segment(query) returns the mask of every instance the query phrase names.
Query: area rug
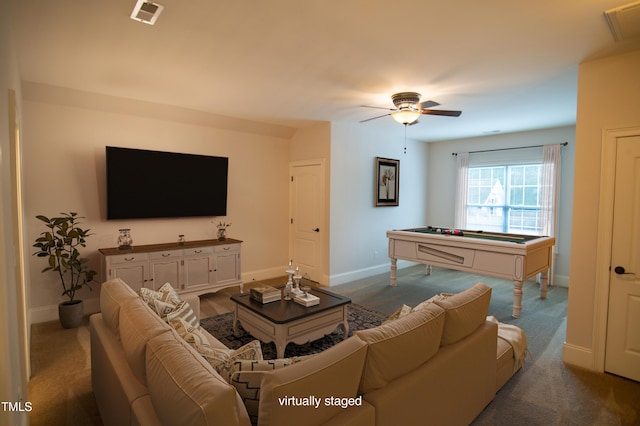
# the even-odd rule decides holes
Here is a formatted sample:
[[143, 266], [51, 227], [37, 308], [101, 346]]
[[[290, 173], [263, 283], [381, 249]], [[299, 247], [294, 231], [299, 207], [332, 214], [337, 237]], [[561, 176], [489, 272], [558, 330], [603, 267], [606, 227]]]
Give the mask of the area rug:
[[[250, 342], [255, 339], [244, 330], [240, 323], [238, 335], [234, 337], [233, 330], [233, 311], [201, 320], [201, 326], [225, 345], [232, 349], [236, 349]], [[351, 303], [348, 308], [349, 337], [356, 330], [368, 329], [380, 325], [388, 316], [360, 305]], [[334, 332], [320, 339], [301, 345], [290, 343], [286, 347], [284, 356], [287, 357], [308, 355], [320, 352], [342, 341], [344, 333], [342, 326], [338, 326]], [[264, 359], [277, 359], [275, 343], [261, 342], [262, 350]]]

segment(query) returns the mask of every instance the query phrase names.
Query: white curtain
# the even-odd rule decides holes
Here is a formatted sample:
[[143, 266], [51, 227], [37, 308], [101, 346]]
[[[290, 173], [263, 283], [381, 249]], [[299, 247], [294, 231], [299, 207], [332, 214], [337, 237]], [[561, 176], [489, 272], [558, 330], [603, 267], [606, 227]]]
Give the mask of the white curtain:
[[466, 227], [467, 208], [466, 208], [468, 196], [468, 180], [469, 158], [469, 153], [467, 152], [457, 153], [456, 161], [457, 171], [457, 181], [455, 203], [455, 208], [454, 227], [458, 229], [465, 229]]
[[558, 251], [557, 235], [558, 209], [560, 170], [561, 144], [543, 145], [543, 173], [542, 180], [541, 209], [540, 216], [542, 228], [542, 235], [555, 237], [556, 241], [552, 263], [552, 269], [549, 278], [549, 284], [553, 284], [555, 256]]

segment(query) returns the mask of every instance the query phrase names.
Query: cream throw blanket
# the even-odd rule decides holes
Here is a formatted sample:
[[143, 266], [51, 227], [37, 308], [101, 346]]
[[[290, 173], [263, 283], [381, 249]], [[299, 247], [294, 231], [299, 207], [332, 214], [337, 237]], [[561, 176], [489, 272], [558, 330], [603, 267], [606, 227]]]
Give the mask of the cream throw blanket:
[[529, 353], [526, 339], [526, 335], [518, 326], [498, 322], [496, 318], [488, 315], [487, 320], [496, 323], [498, 326], [498, 338], [502, 339], [509, 343], [513, 347], [515, 361], [514, 366], [514, 373], [519, 369], [524, 367], [526, 357]]

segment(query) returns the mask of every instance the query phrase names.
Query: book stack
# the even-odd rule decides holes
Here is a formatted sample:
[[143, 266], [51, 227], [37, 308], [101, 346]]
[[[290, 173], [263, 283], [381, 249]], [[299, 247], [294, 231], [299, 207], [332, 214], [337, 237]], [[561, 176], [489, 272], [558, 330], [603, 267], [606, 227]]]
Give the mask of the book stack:
[[250, 297], [260, 303], [264, 304], [281, 300], [281, 290], [271, 286], [263, 286], [250, 289]]
[[317, 305], [320, 303], [320, 298], [309, 293], [303, 293], [295, 296], [294, 299], [295, 302], [306, 307], [309, 307]]

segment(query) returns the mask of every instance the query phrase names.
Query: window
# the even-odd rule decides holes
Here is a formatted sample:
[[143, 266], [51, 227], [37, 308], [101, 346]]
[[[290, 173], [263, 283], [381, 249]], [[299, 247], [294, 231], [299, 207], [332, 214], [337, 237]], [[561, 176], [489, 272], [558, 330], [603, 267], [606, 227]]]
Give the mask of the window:
[[476, 167], [468, 167], [468, 191], [466, 211], [466, 228], [498, 232], [540, 235], [542, 231], [541, 216], [540, 212], [541, 206], [543, 164], [526, 164]]

